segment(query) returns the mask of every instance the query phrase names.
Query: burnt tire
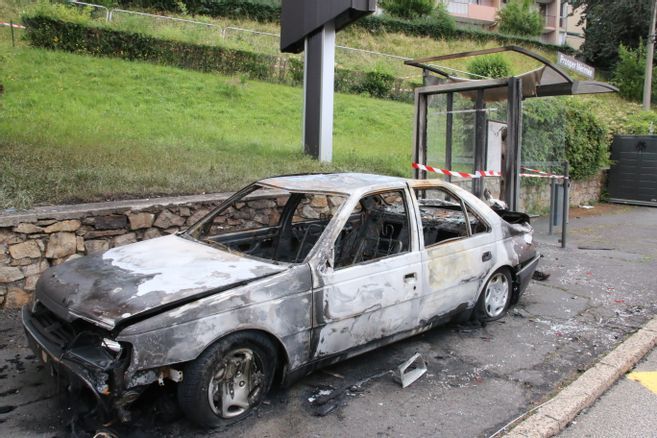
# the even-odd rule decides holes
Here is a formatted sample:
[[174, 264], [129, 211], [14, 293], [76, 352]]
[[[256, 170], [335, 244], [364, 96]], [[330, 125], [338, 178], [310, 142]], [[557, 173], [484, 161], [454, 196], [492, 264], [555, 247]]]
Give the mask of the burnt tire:
[[184, 370], [183, 381], [178, 384], [178, 402], [186, 417], [198, 426], [205, 428], [224, 427], [239, 421], [250, 415], [261, 403], [271, 388], [278, 360], [276, 347], [267, 336], [257, 333], [245, 332], [230, 335], [213, 344], [193, 362], [187, 365]]
[[492, 274], [484, 286], [482, 290], [473, 315], [474, 319], [484, 322], [494, 321], [503, 317], [507, 312], [511, 302], [513, 291], [513, 284], [510, 272], [507, 268], [501, 268]]

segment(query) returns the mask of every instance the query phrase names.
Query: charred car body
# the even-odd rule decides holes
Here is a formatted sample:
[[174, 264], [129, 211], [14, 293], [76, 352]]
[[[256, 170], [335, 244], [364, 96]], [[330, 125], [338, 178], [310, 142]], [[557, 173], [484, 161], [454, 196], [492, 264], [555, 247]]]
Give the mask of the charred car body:
[[327, 365], [429, 329], [455, 318], [498, 319], [524, 291], [538, 262], [527, 215], [515, 213], [496, 213], [483, 202], [457, 186], [432, 180], [421, 181], [364, 174], [324, 174], [267, 178], [243, 189], [185, 232], [128, 245], [52, 267], [39, 279], [34, 301], [23, 309], [23, 323], [32, 345], [43, 360], [74, 375], [94, 394], [104, 416], [117, 414], [124, 420], [130, 417], [127, 408], [150, 383], [175, 380], [180, 404], [187, 416], [200, 425], [217, 426], [242, 418], [260, 403], [274, 381], [291, 382], [322, 365]]

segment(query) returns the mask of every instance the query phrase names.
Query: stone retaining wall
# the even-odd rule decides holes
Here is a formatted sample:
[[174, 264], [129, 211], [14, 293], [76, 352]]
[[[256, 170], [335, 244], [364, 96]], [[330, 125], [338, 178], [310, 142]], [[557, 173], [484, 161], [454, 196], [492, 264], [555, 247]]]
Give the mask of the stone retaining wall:
[[49, 267], [73, 258], [106, 250], [111, 248], [176, 232], [201, 218], [229, 195], [223, 194], [132, 201], [127, 201], [38, 208], [22, 213], [0, 215], [0, 307], [19, 307], [29, 300], [39, 275]]
[[[586, 205], [599, 201], [606, 182], [606, 174], [602, 172], [599, 174], [586, 180], [571, 181], [569, 194], [571, 206]], [[542, 214], [549, 211], [550, 199], [550, 185], [549, 180], [545, 179], [541, 184], [534, 186], [525, 186], [521, 188], [520, 210], [532, 213]]]
[[[50, 266], [56, 265], [72, 258], [104, 251], [111, 248], [176, 232], [198, 220], [230, 195], [226, 194], [213, 194], [209, 195], [74, 205], [70, 206], [40, 207], [27, 212], [0, 215], [0, 307], [19, 307], [29, 300], [39, 275]], [[571, 188], [571, 206], [598, 200], [604, 183], [604, 179], [602, 175], [587, 181], [573, 181]], [[532, 212], [549, 209], [549, 182], [539, 186], [523, 188], [521, 206]], [[266, 215], [266, 212], [247, 206], [249, 216]]]

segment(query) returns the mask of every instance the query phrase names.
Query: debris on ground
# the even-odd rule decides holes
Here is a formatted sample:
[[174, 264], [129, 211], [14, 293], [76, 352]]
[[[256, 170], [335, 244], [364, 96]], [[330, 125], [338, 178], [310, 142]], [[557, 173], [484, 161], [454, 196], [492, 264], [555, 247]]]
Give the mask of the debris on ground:
[[577, 247], [577, 248], [581, 250], [591, 250], [610, 251], [617, 249], [612, 247], [596, 246], [587, 246], [581, 245]]
[[324, 369], [321, 370], [321, 372], [330, 376], [341, 379], [344, 379], [344, 376], [338, 373]]
[[534, 280], [539, 281], [545, 281], [549, 278], [551, 274], [543, 272], [544, 271], [535, 270], [532, 276], [533, 281]]
[[413, 356], [399, 366], [397, 372], [394, 376], [394, 380], [401, 384], [402, 388], [406, 388], [417, 380], [427, 372], [427, 367], [426, 362], [419, 353], [415, 353]]

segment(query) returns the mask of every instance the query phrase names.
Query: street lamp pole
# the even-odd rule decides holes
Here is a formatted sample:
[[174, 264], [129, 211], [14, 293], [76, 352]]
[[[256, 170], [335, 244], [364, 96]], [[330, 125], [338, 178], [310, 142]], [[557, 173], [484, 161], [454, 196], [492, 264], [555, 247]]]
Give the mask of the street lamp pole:
[[657, 0], [655, 0], [652, 5], [651, 22], [648, 39], [647, 50], [647, 58], [646, 63], [644, 84], [643, 103], [644, 110], [650, 110], [651, 106], [652, 82], [653, 61], [655, 41], [655, 30], [657, 18]]

